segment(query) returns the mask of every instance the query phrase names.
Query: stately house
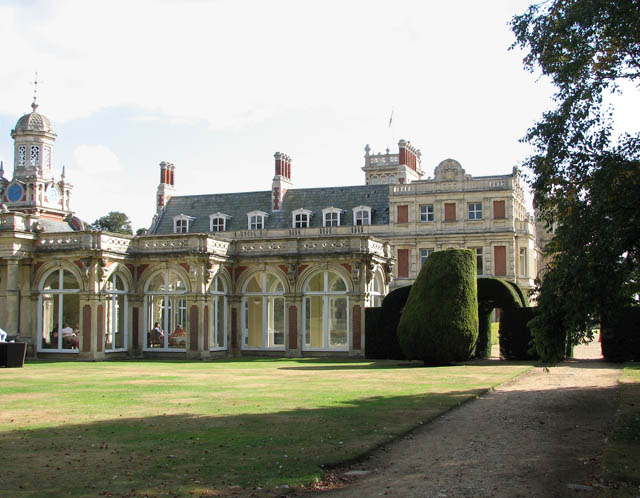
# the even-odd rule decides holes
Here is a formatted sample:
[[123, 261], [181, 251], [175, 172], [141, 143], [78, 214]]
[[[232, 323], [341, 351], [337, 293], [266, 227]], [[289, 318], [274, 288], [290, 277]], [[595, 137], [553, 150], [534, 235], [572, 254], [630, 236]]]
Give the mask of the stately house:
[[424, 178], [419, 150], [401, 139], [397, 152], [373, 153], [368, 145], [365, 149], [365, 186], [294, 189], [291, 157], [275, 153], [275, 171], [269, 191], [185, 196], [176, 195], [174, 165], [161, 162], [155, 216], [147, 234], [135, 237], [91, 230], [70, 210], [71, 187], [64, 174], [57, 180], [52, 177], [52, 150], [56, 136], [49, 120], [38, 112], [34, 101], [32, 112], [20, 117], [11, 135], [15, 143], [13, 179], [7, 180], [0, 165], [0, 327], [30, 344], [30, 356], [93, 359], [164, 356], [208, 359], [227, 355], [330, 356], [363, 356], [365, 347], [364, 308], [377, 305], [391, 288], [411, 284], [425, 260], [434, 251], [449, 248], [470, 248], [476, 252], [478, 274], [506, 278], [531, 289], [539, 262], [534, 219], [526, 212], [518, 170], [500, 176], [470, 177], [456, 160], [446, 159], [436, 167], [433, 178]]

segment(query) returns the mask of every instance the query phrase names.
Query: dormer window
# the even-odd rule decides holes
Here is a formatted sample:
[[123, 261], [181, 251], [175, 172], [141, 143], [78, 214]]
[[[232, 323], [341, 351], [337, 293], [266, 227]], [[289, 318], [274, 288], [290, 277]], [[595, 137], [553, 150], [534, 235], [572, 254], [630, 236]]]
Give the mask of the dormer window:
[[190, 228], [191, 223], [195, 220], [195, 218], [182, 214], [178, 215], [173, 218], [174, 224], [174, 233], [188, 233]]
[[333, 207], [329, 207], [322, 210], [323, 216], [323, 227], [336, 227], [340, 226], [340, 217], [343, 211], [341, 209]]
[[367, 206], [359, 206], [354, 208], [353, 209], [353, 213], [354, 225], [358, 226], [359, 225], [371, 225], [371, 207]]
[[312, 211], [305, 209], [301, 208], [293, 211], [292, 214], [292, 224], [293, 228], [308, 228], [310, 225], [310, 220], [312, 213]]
[[218, 232], [227, 230], [229, 221], [230, 223], [231, 216], [225, 214], [220, 212], [209, 215], [210, 221], [210, 232]]
[[264, 229], [265, 225], [265, 220], [268, 215], [264, 212], [260, 211], [253, 211], [247, 214], [248, 218], [248, 229], [253, 230]]

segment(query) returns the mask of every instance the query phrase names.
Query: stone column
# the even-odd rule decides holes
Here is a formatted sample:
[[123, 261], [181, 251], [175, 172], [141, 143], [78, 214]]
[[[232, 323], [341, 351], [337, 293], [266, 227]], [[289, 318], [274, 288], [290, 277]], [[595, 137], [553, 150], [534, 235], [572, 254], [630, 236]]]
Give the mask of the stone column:
[[19, 278], [20, 261], [19, 258], [5, 258], [7, 266], [6, 281], [2, 290], [2, 298], [4, 310], [0, 316], [0, 325], [8, 335], [18, 335], [20, 331], [18, 330], [19, 320], [20, 285]]

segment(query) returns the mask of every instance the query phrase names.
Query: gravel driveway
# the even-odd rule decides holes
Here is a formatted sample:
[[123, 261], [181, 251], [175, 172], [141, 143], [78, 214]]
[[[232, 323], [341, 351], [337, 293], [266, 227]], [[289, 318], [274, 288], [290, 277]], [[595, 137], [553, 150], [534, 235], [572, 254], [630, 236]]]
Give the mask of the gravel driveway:
[[613, 422], [617, 405], [617, 380], [621, 372], [620, 366], [601, 362], [599, 344], [595, 342], [588, 346], [576, 347], [575, 358], [548, 370], [537, 368], [481, 397], [449, 412], [407, 436], [382, 449], [360, 464], [338, 471], [339, 477], [347, 477], [350, 481], [343, 487], [315, 493], [322, 497], [352, 497], [363, 498], [379, 496], [412, 497], [533, 497], [596, 496], [602, 482], [600, 464], [605, 443]]

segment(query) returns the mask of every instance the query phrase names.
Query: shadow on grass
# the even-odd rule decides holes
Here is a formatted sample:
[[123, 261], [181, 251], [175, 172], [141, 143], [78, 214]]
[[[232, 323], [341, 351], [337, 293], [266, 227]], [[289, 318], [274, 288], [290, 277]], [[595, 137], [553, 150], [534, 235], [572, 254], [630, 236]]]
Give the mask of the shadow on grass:
[[119, 419], [76, 424], [71, 420], [65, 425], [35, 428], [21, 427], [18, 420], [14, 431], [0, 434], [0, 452], [3, 456], [2, 492], [9, 496], [92, 496], [111, 493], [117, 496], [153, 496], [168, 493], [172, 496], [213, 493], [237, 485], [250, 489], [258, 486], [273, 487], [281, 484], [298, 485], [321, 478], [324, 468], [355, 460], [447, 410], [477, 396], [481, 389], [415, 396], [373, 397], [356, 400], [340, 406], [226, 416], [205, 416], [188, 413], [134, 418], [123, 413]]
[[[0, 434], [0, 452], [3, 456], [2, 491], [7, 496], [91, 496], [112, 494], [116, 496], [199, 495], [229, 494], [230, 486], [239, 485], [249, 489], [258, 486], [271, 487], [283, 484], [295, 485], [309, 482], [321, 477], [323, 469], [359, 459], [381, 445], [482, 393], [485, 389], [472, 389], [433, 394], [361, 398], [335, 406], [264, 413], [217, 416], [188, 413], [129, 418], [125, 412], [116, 419], [86, 423], [69, 423], [52, 427], [21, 427], [18, 419], [15, 430]], [[564, 400], [567, 394], [577, 391], [585, 416], [596, 417], [600, 415], [591, 399], [602, 389], [553, 389], [544, 394], [548, 399], [547, 405], [553, 416], [575, 416], [573, 405], [568, 406]], [[615, 368], [615, 365], [582, 360], [571, 363], [574, 368]], [[514, 394], [540, 397], [540, 392], [513, 391], [497, 395], [501, 401]]]

